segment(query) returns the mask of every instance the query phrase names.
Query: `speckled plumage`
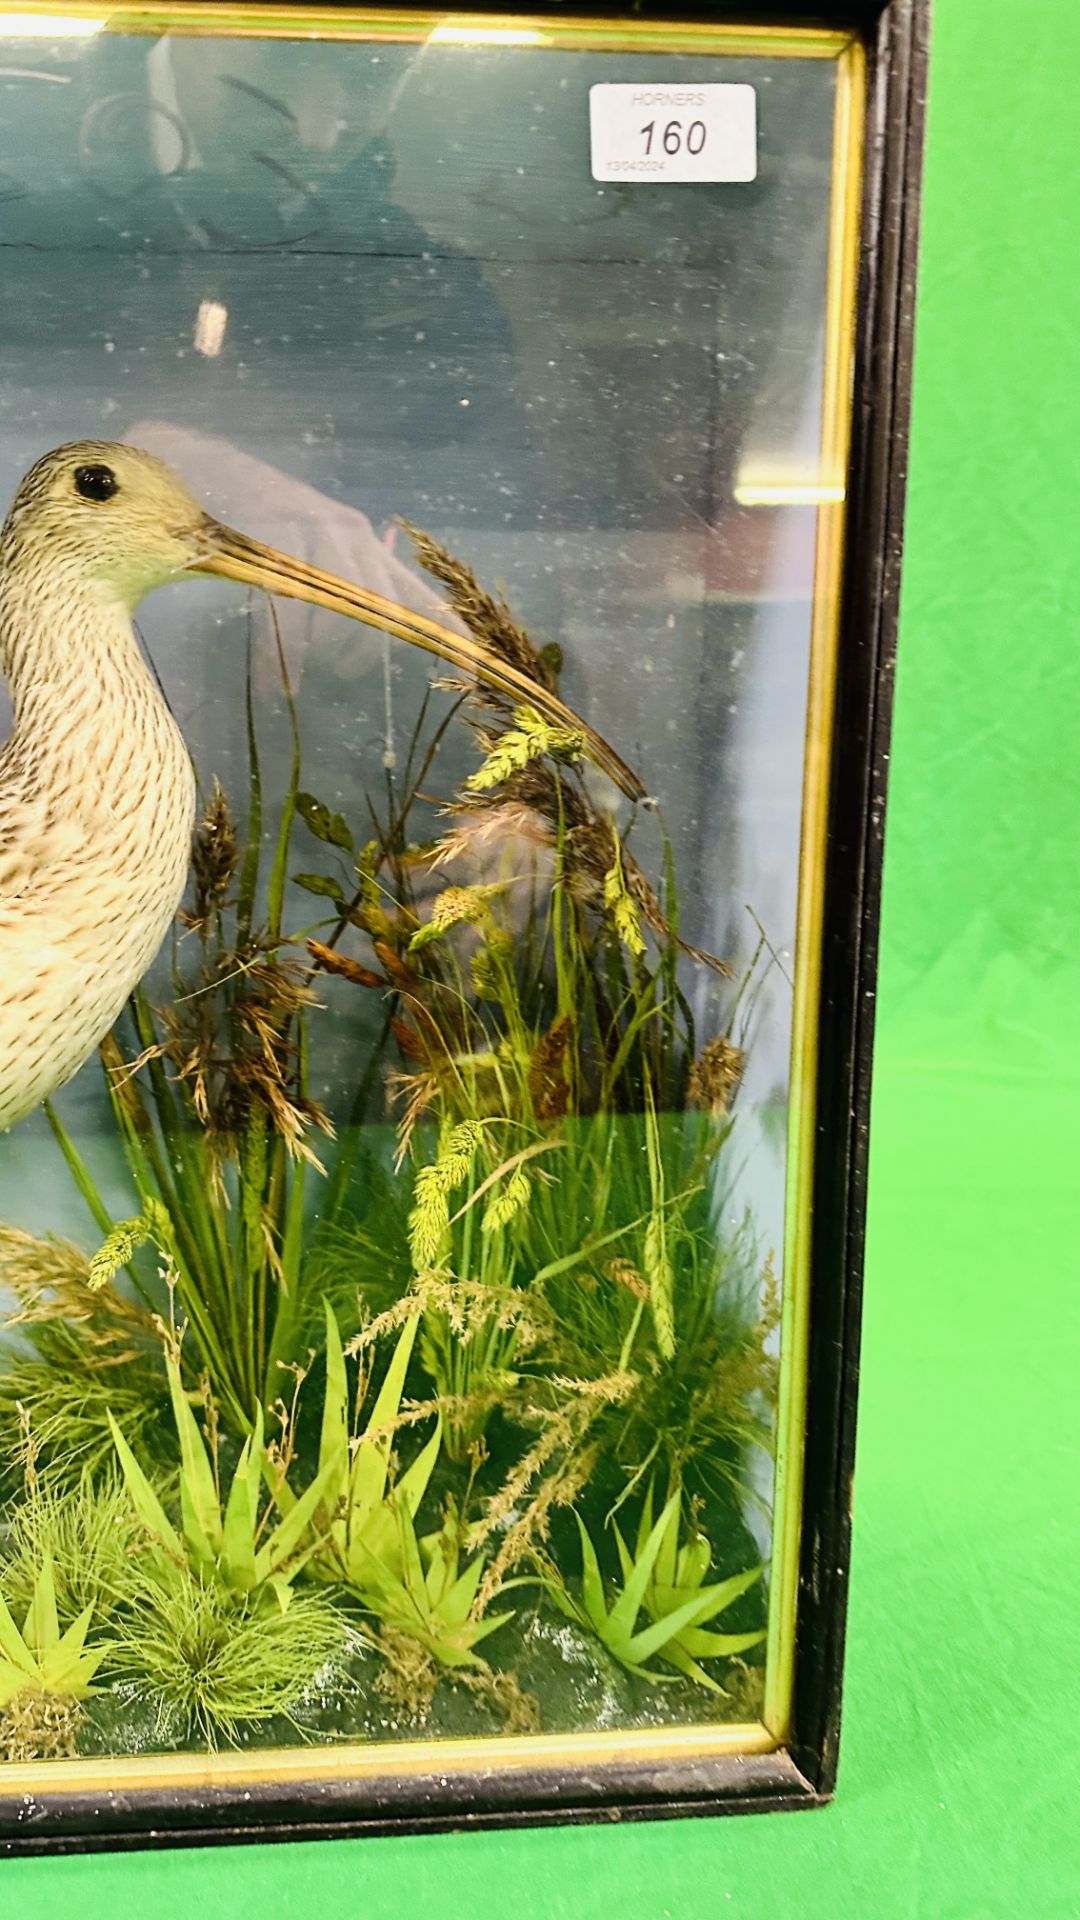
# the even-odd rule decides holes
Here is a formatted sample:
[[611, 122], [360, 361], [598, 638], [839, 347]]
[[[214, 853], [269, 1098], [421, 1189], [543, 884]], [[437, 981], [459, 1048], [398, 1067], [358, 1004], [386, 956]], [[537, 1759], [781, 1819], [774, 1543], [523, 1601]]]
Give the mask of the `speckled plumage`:
[[[185, 885], [195, 798], [193, 771], [184, 742], [141, 655], [132, 629], [131, 610], [144, 593], [188, 564], [204, 515], [164, 464], [131, 450], [89, 441], [51, 454], [27, 474], [0, 536], [0, 663], [11, 690], [15, 727], [0, 755], [0, 1129], [9, 1126], [72, 1076], [108, 1030], [165, 938]], [[143, 510], [133, 515], [86, 502], [74, 498], [70, 475], [78, 465], [106, 461], [124, 477], [126, 496]]]
[[[0, 1129], [8, 1127], [71, 1077], [108, 1030], [160, 947], [184, 889], [194, 808], [194, 779], [186, 748], [136, 643], [130, 615], [147, 592], [184, 572], [211, 573], [324, 606], [416, 645], [576, 733], [628, 797], [642, 798], [642, 785], [615, 753], [551, 691], [472, 638], [237, 533], [208, 516], [176, 475], [157, 457], [127, 445], [84, 440], [53, 451], [26, 474], [0, 535], [0, 668], [11, 687], [15, 729], [0, 753]], [[83, 486], [87, 472], [109, 483], [100, 491]]]

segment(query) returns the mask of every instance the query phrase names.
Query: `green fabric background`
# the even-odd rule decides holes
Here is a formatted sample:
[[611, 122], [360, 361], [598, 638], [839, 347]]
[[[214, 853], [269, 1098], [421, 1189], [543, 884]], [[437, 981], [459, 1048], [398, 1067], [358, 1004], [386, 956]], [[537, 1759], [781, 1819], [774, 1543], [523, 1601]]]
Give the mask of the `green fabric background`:
[[846, 1727], [838, 1804], [826, 1813], [601, 1829], [0, 1864], [0, 1912], [115, 1920], [156, 1911], [227, 1920], [321, 1913], [376, 1920], [502, 1920], [704, 1920], [728, 1914], [918, 1920], [1080, 1915], [1077, 1436], [1080, 1084], [1078, 804], [1080, 780], [1080, 253], [1080, 11], [1075, 0], [937, 0], [909, 532], [890, 825]]

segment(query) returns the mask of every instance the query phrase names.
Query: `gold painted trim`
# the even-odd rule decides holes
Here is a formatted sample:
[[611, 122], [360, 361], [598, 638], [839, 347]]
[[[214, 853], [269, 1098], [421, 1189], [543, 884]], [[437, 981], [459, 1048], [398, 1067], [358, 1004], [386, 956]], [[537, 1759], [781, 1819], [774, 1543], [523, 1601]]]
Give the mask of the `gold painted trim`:
[[819, 483], [836, 495], [818, 508], [816, 537], [796, 936], [781, 1336], [781, 1362], [774, 1497], [773, 1572], [771, 1582], [763, 1717], [780, 1745], [790, 1736], [802, 1520], [819, 1009], [822, 974], [825, 866], [846, 520], [845, 490], [851, 429], [866, 100], [866, 63], [862, 44], [852, 40], [839, 60], [833, 138], [833, 196], [829, 238]]
[[215, 1789], [295, 1782], [361, 1781], [561, 1768], [587, 1770], [615, 1761], [660, 1763], [770, 1753], [778, 1744], [762, 1722], [725, 1726], [630, 1730], [622, 1732], [440, 1740], [166, 1754], [155, 1756], [93, 1758], [0, 1765], [0, 1804], [8, 1796], [55, 1791], [89, 1794], [157, 1789]]
[[[821, 980], [825, 850], [846, 510], [841, 498], [818, 509], [797, 926], [773, 1557], [763, 1721], [755, 1723], [598, 1733], [199, 1753], [0, 1765], [0, 1797], [53, 1790], [93, 1793], [159, 1788], [243, 1787], [254, 1782], [353, 1780], [550, 1767], [585, 1768], [613, 1761], [692, 1759], [767, 1753], [784, 1744], [790, 1728], [801, 1526], [818, 1005]], [[849, 33], [812, 29], [618, 21], [548, 16], [305, 10], [287, 6], [207, 5], [191, 0], [156, 6], [18, 1], [0, 5], [0, 39], [5, 15], [91, 20], [110, 33], [427, 43], [436, 28], [454, 29], [436, 44], [467, 47], [469, 27], [508, 32], [529, 32], [528, 46], [616, 52], [716, 54], [835, 60], [837, 66], [822, 414], [821, 481], [843, 490], [850, 436], [856, 293], [865, 111], [865, 58], [861, 43]]]
[[434, 11], [299, 8], [287, 5], [201, 4], [201, 0], [174, 0], [174, 4], [93, 4], [93, 0], [28, 0], [23, 4], [0, 5], [0, 36], [4, 14], [95, 21], [110, 33], [218, 37], [427, 43], [435, 29], [454, 31], [439, 43], [445, 46], [468, 46], [470, 27], [490, 46], [494, 32], [529, 32], [529, 46], [616, 52], [689, 53], [839, 59], [853, 42], [850, 33], [811, 28], [644, 22], [524, 14], [474, 15]]

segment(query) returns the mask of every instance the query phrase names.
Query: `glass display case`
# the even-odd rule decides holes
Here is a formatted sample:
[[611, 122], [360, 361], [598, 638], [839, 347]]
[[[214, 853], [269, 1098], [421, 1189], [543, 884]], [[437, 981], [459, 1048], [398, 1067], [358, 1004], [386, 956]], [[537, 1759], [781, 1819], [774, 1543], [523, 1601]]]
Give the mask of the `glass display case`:
[[898, 0], [815, 21], [529, 16], [200, 5], [0, 9], [0, 366], [6, 426], [0, 469], [0, 982], [0, 1842], [10, 1848], [814, 1803], [833, 1789], [843, 1628], [879, 848], [900, 533], [924, 15]]

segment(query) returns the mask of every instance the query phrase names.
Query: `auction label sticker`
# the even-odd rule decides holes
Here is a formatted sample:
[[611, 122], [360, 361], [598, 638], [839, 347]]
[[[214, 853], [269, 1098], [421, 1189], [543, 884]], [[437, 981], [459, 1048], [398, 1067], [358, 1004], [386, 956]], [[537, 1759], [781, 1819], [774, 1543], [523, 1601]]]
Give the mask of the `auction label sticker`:
[[592, 179], [636, 183], [749, 182], [757, 175], [757, 124], [755, 87], [744, 83], [656, 84], [642, 83], [600, 83], [590, 87], [589, 98]]

